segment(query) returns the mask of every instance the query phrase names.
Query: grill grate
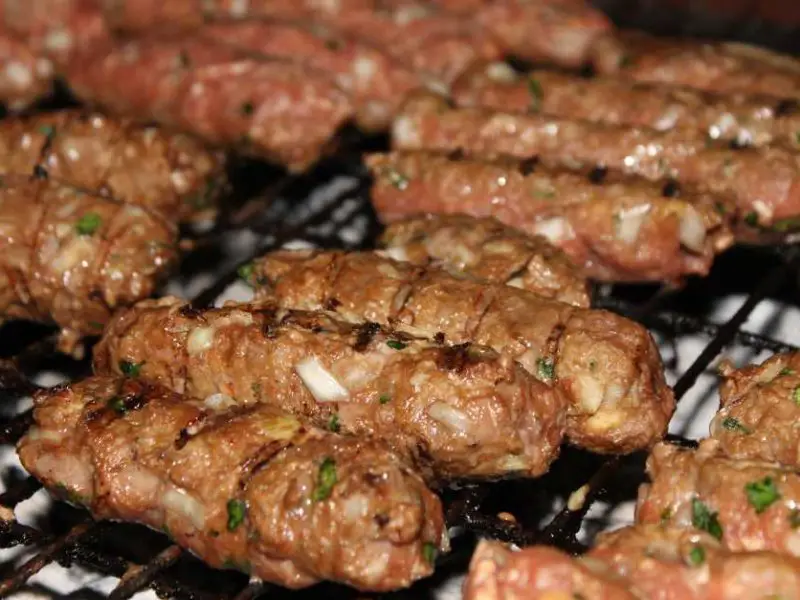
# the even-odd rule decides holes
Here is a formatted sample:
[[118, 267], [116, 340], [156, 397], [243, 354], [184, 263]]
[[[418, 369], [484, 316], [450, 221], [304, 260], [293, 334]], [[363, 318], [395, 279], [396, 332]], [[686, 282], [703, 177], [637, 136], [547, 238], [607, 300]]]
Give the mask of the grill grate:
[[[0, 548], [33, 547], [35, 552], [19, 565], [10, 559], [0, 563], [0, 597], [24, 586], [31, 576], [52, 562], [81, 565], [93, 571], [122, 578], [108, 598], [122, 600], [148, 587], [159, 595], [183, 600], [277, 598], [365, 597], [330, 583], [296, 593], [249, 579], [245, 575], [211, 570], [155, 532], [127, 524], [93, 522], [84, 511], [56, 502], [42, 521], [30, 526], [17, 521], [13, 511], [42, 488], [37, 481], [10, 471], [3, 476], [5, 491], [0, 497]], [[348, 131], [339, 152], [302, 176], [282, 176], [258, 163], [236, 164], [233, 177], [237, 184], [235, 207], [224, 212], [210, 230], [186, 232], [194, 247], [183, 262], [182, 277], [203, 266], [209, 257], [219, 260], [232, 237], [249, 235], [257, 241], [192, 294], [194, 304], [205, 307], [219, 301], [237, 279], [237, 267], [256, 256], [296, 239], [324, 247], [369, 248], [380, 229], [367, 197], [368, 181], [359, 160], [360, 151], [385, 146], [385, 140], [353, 138]], [[581, 551], [580, 528], [588, 529], [587, 514], [602, 501], [612, 508], [632, 499], [643, 476], [644, 455], [603, 458], [567, 447], [549, 474], [537, 480], [458, 486], [442, 492], [452, 539], [453, 551], [439, 560], [435, 576], [407, 590], [384, 596], [396, 599], [430, 597], [450, 577], [465, 572], [476, 538], [486, 536], [518, 544], [548, 543], [573, 551]], [[800, 269], [800, 248], [737, 250], [720, 259], [711, 277], [678, 290], [618, 286], [597, 290], [595, 305], [635, 319], [651, 329], [665, 345], [676, 348], [683, 337], [700, 337], [704, 342], [698, 354], [673, 383], [677, 399], [683, 398], [726, 347], [735, 346], [758, 352], [795, 350], [793, 346], [773, 337], [741, 330], [743, 325], [767, 298], [779, 298], [792, 304]], [[43, 367], [57, 366], [76, 378], [88, 372], [88, 361], [73, 361], [53, 355], [53, 332], [38, 325], [5, 324], [0, 351], [0, 414], [0, 445], [8, 447], [19, 439], [31, 423], [30, 410], [16, 410], [17, 400], [37, 389], [29, 377]], [[719, 23], [694, 13], [689, 20], [673, 11], [667, 20], [653, 1], [639, 2], [634, 12], [629, 0], [597, 1], [613, 16], [625, 16], [625, 26], [639, 25], [661, 33], [700, 33], [752, 41], [769, 41], [785, 50], [800, 51], [800, 36], [769, 32], [741, 22]], [[744, 271], [765, 276], [746, 278], [747, 298], [730, 318], [715, 322], [706, 317], [708, 301], [738, 290]], [[315, 190], [341, 176], [349, 178], [340, 192], [324, 201], [315, 201]], [[576, 505], [564, 500], [581, 488], [585, 499]], [[671, 434], [672, 442], [692, 445], [692, 439]], [[501, 511], [515, 515], [513, 519], [499, 517]]]

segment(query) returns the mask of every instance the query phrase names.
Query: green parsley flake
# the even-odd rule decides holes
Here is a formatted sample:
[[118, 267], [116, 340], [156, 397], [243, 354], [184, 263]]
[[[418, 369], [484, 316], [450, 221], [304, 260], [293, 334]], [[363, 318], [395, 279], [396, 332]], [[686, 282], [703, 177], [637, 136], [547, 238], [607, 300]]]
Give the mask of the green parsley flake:
[[84, 215], [80, 218], [76, 224], [76, 231], [81, 235], [91, 235], [95, 233], [100, 226], [102, 221], [101, 216], [97, 213], [92, 212]]
[[404, 190], [408, 187], [409, 181], [407, 177], [398, 171], [394, 169], [389, 169], [387, 172], [387, 176], [389, 181], [392, 186], [399, 190]]
[[250, 284], [254, 271], [255, 267], [253, 263], [248, 263], [238, 267], [237, 271], [237, 275], [244, 281]]
[[795, 231], [800, 229], [800, 217], [790, 217], [788, 218], [779, 220], [773, 223], [771, 228], [775, 231], [782, 233], [786, 233]]
[[796, 131], [798, 132], [795, 132], [794, 137], [795, 143], [798, 145], [800, 145], [800, 131]]
[[667, 506], [662, 511], [660, 516], [660, 520], [661, 524], [665, 524], [671, 519], [672, 515], [672, 511], [671, 507]]
[[329, 498], [332, 492], [333, 487], [337, 482], [336, 465], [334, 460], [330, 457], [326, 457], [321, 464], [319, 468], [317, 484], [316, 488], [312, 491], [312, 499], [317, 502], [325, 500]]
[[128, 361], [124, 360], [119, 362], [119, 368], [122, 373], [126, 376], [131, 377], [138, 377], [140, 373], [141, 368], [144, 363], [135, 363]]
[[717, 201], [715, 204], [715, 208], [718, 213], [722, 215], [726, 215], [727, 211], [725, 204], [722, 202]]
[[711, 512], [703, 502], [696, 498], [692, 500], [692, 525], [696, 528], [707, 532], [720, 541], [723, 536], [723, 531], [718, 519], [718, 512]]
[[742, 424], [736, 419], [732, 417], [726, 417], [722, 422], [723, 428], [727, 430], [749, 434], [753, 432], [750, 429]]
[[688, 562], [690, 566], [698, 566], [702, 565], [705, 561], [705, 551], [703, 547], [698, 545], [693, 547], [688, 554]]
[[108, 400], [107, 405], [113, 411], [120, 415], [124, 415], [127, 411], [127, 407], [123, 398], [118, 396], [114, 396]]
[[390, 402], [391, 398], [389, 395], [384, 394], [379, 397], [379, 403], [382, 405], [386, 404]]
[[796, 386], [798, 387], [795, 387], [792, 394], [792, 398], [795, 404], [799, 406], [800, 406], [800, 386]]
[[253, 106], [252, 102], [246, 102], [241, 105], [241, 114], [245, 116], [249, 116], [253, 114], [254, 110], [254, 106]]
[[527, 84], [530, 97], [530, 105], [529, 109], [534, 112], [538, 112], [541, 108], [543, 97], [543, 90], [539, 81], [534, 78], [529, 78]]
[[551, 358], [539, 358], [537, 361], [537, 371], [539, 379], [546, 381], [553, 381], [555, 373], [554, 364]]
[[800, 509], [792, 509], [789, 515], [789, 522], [792, 529], [797, 529], [800, 525]]
[[339, 418], [338, 414], [333, 414], [329, 419], [327, 427], [332, 432], [337, 433], [340, 431], [340, 427]]
[[745, 215], [744, 220], [747, 225], [754, 227], [758, 225], [758, 214], [754, 212], [750, 212]]
[[779, 372], [779, 376], [787, 376], [792, 375], [794, 374], [794, 370], [788, 367], [785, 367]]
[[42, 125], [37, 128], [38, 132], [48, 138], [52, 138], [54, 135], [56, 130], [54, 126], [50, 125]]
[[780, 494], [772, 478], [766, 476], [763, 480], [752, 482], [745, 485], [745, 491], [749, 502], [755, 510], [757, 514], [763, 513], [767, 508], [780, 499]]
[[242, 500], [232, 499], [227, 502], [227, 510], [228, 516], [227, 527], [228, 531], [234, 531], [243, 523], [246, 513], [246, 505]]
[[429, 565], [433, 565], [436, 559], [438, 554], [438, 550], [436, 545], [430, 542], [424, 542], [422, 550], [423, 556], [425, 560]]
[[387, 340], [386, 345], [395, 350], [402, 350], [407, 347], [407, 344], [398, 340]]

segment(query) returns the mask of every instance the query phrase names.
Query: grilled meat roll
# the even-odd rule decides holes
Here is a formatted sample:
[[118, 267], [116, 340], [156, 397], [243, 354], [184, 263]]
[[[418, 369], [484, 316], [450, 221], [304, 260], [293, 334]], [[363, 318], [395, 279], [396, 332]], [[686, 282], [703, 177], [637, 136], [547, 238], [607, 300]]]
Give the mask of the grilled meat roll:
[[23, 42], [13, 38], [4, 31], [0, 30], [0, 104], [12, 111], [18, 111], [26, 108], [40, 98], [50, 93], [52, 85], [53, 73], [53, 67], [48, 59], [35, 56]]
[[452, 158], [442, 154], [422, 152], [393, 152], [368, 156], [366, 161], [374, 177], [371, 193], [372, 202], [383, 221], [390, 222], [423, 212], [448, 215], [462, 212], [477, 217], [493, 217], [530, 235], [541, 235], [561, 249], [592, 278], [610, 281], [679, 281], [687, 275], [708, 273], [716, 255], [731, 245], [733, 238], [723, 212], [732, 212], [728, 198], [706, 193], [685, 192], [673, 182], [663, 185], [596, 172], [586, 175], [512, 159], [485, 160]]
[[720, 387], [721, 408], [711, 423], [711, 436], [719, 442], [720, 448], [727, 456], [740, 460], [760, 460], [779, 463], [796, 468], [800, 466], [800, 433], [796, 425], [800, 420], [800, 353], [776, 355], [759, 365], [751, 365], [738, 370], [727, 364], [723, 364], [722, 373], [724, 379]]
[[674, 409], [674, 397], [664, 381], [663, 368], [655, 345], [647, 330], [633, 322], [605, 311], [583, 309], [543, 299], [527, 291], [451, 275], [437, 268], [420, 268], [369, 253], [277, 251], [254, 262], [251, 279], [257, 287], [257, 299], [272, 301], [282, 306], [304, 310], [325, 310], [350, 323], [377, 322], [430, 338], [438, 338], [452, 344], [473, 343], [484, 345], [516, 360], [527, 371], [563, 393], [569, 400], [567, 434], [572, 442], [598, 452], [622, 453], [650, 446], [662, 437]]
[[800, 144], [797, 134], [800, 129], [800, 105], [796, 102], [770, 96], [735, 93], [724, 95], [705, 92], [683, 87], [627, 81], [619, 78], [604, 77], [586, 78], [556, 71], [540, 70], [519, 74], [504, 62], [476, 64], [459, 78], [453, 87], [452, 96], [457, 106], [490, 108], [496, 110], [518, 112], [540, 112], [560, 117], [619, 125], [644, 126], [663, 131], [678, 128], [701, 130], [712, 140], [726, 140], [742, 145], [762, 146], [774, 144], [797, 148]]
[[247, 55], [228, 46], [193, 36], [165, 38], [147, 37], [112, 46], [89, 47], [66, 66], [65, 74], [73, 90], [84, 99], [104, 106], [111, 111], [144, 119], [151, 118], [194, 134], [213, 144], [231, 146], [285, 165], [294, 170], [301, 170], [316, 161], [339, 127], [352, 116], [352, 108], [349, 99], [326, 74], [295, 63]]
[[324, 26], [304, 26], [284, 21], [268, 20], [249, 20], [210, 24], [203, 27], [198, 34], [216, 41], [254, 52], [295, 61], [321, 72], [329, 73], [342, 90], [349, 94], [355, 107], [358, 124], [366, 130], [386, 129], [402, 100], [413, 90], [421, 86], [423, 79], [380, 49], [347, 36], [343, 36]]
[[163, 531], [213, 567], [240, 569], [264, 580], [293, 588], [307, 587], [324, 578], [366, 590], [389, 590], [406, 586], [432, 571], [431, 557], [447, 546], [440, 501], [408, 466], [381, 442], [340, 437], [308, 426], [276, 407], [262, 404], [242, 409], [213, 396], [202, 401], [189, 399], [140, 381], [95, 376], [85, 381], [40, 392], [35, 399], [34, 425], [17, 446], [23, 465], [54, 493], [88, 508], [96, 518], [138, 522]]
[[477, 218], [462, 214], [446, 215], [427, 214], [395, 222], [388, 227], [379, 240], [379, 244], [391, 258], [421, 266], [432, 264], [453, 273], [463, 273], [484, 281], [509, 285], [530, 291], [540, 296], [581, 307], [588, 307], [590, 303], [587, 281], [566, 255], [541, 236], [528, 236], [491, 218]]
[[800, 501], [800, 474], [794, 469], [781, 467], [775, 463], [733, 460], [722, 456], [717, 440], [704, 440], [696, 451], [660, 443], [653, 450], [647, 461], [647, 470], [652, 482], [640, 487], [636, 515], [637, 523], [662, 523], [704, 530], [720, 540], [724, 547], [734, 552], [767, 550], [800, 556], [800, 513], [797, 508]]
[[176, 258], [177, 232], [175, 227], [147, 209], [92, 194], [52, 180], [27, 178], [20, 176], [3, 176], [0, 180], [0, 314], [4, 318], [20, 318], [56, 323], [62, 330], [62, 349], [70, 353], [80, 337], [99, 334], [114, 309], [150, 295]]
[[140, 376], [194, 397], [223, 394], [238, 404], [271, 403], [329, 429], [388, 440], [398, 450], [409, 455], [428, 475], [439, 479], [510, 476], [536, 476], [545, 472], [558, 453], [564, 430], [564, 402], [561, 393], [536, 380], [513, 362], [501, 359], [491, 349], [468, 345], [448, 347], [392, 333], [373, 324], [355, 326], [338, 322], [323, 314], [244, 306], [196, 311], [176, 298], [146, 301], [120, 314], [108, 327], [95, 351], [94, 362], [96, 373], [121, 373], [134, 364]]
[[122, 201], [142, 205], [160, 213], [168, 220], [177, 222], [208, 217], [216, 202], [225, 182], [224, 160], [221, 154], [206, 149], [194, 139], [155, 127], [149, 127], [95, 113], [71, 110], [0, 121], [0, 172], [26, 174], [45, 172], [52, 177], [78, 187], [94, 190]]
[[451, 109], [445, 99], [432, 96], [415, 96], [407, 101], [393, 125], [393, 146], [401, 150], [463, 151], [469, 154], [486, 156], [507, 155], [524, 158], [540, 155], [571, 168], [589, 165], [605, 166], [653, 180], [672, 178], [718, 193], [731, 194], [743, 218], [765, 227], [782, 228], [793, 224], [800, 211], [800, 166], [793, 152], [779, 148], [735, 149], [708, 146], [704, 132], [680, 130], [661, 132], [646, 128], [624, 127], [551, 117], [546, 115], [497, 112], [484, 109]]
[[636, 80], [689, 86], [719, 93], [742, 92], [750, 94], [763, 94], [787, 98], [797, 98], [800, 94], [800, 62], [796, 58], [751, 45], [739, 43], [656, 37], [637, 32], [625, 32], [619, 38], [625, 52], [618, 76]]
[[465, 600], [544, 600], [579, 597], [588, 600], [738, 600], [744, 598], [800, 598], [800, 559], [769, 552], [729, 553], [710, 534], [671, 527], [639, 525], [600, 535], [597, 546], [578, 559], [555, 549], [538, 546], [515, 552], [497, 542], [482, 541], [473, 557], [465, 588]]

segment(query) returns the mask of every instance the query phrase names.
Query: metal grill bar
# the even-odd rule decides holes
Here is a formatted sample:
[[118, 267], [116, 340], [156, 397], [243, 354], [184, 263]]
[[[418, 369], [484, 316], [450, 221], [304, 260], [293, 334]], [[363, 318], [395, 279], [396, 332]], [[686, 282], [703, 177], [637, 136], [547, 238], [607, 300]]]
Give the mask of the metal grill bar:
[[168, 547], [160, 553], [146, 565], [141, 565], [132, 566], [120, 579], [118, 584], [108, 597], [109, 600], [122, 600], [128, 598], [152, 582], [159, 573], [173, 564], [179, 559], [183, 551], [180, 547], [174, 545]]

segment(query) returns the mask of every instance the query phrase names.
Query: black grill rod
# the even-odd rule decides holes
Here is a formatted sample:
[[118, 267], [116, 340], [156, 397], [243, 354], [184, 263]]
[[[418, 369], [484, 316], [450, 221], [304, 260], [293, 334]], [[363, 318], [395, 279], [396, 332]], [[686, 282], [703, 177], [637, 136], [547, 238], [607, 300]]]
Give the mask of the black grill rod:
[[[233, 600], [252, 600], [260, 596], [270, 588], [274, 587], [259, 580], [251, 580], [244, 588], [234, 596]], [[110, 598], [109, 598], [109, 600], [115, 600]]]
[[91, 532], [95, 524], [91, 522], [84, 522], [77, 525], [61, 537], [57, 538], [42, 548], [30, 559], [13, 571], [11, 575], [0, 581], [0, 597], [5, 597], [20, 588], [34, 575], [47, 565], [58, 558], [65, 550], [81, 541], [87, 535]]
[[0, 506], [13, 509], [19, 503], [26, 500], [42, 488], [41, 482], [31, 476], [29, 476], [19, 481], [0, 495]]
[[123, 574], [117, 585], [108, 596], [108, 600], [126, 600], [143, 588], [147, 586], [156, 578], [159, 573], [176, 562], [182, 554], [182, 549], [175, 545], [171, 545], [162, 551], [145, 565], [133, 565]]
[[[634, 318], [649, 328], [667, 332], [673, 336], [689, 333], [701, 334], [711, 338], [718, 335], [722, 325], [696, 317], [679, 313], [672, 311], [664, 310], [657, 313]], [[759, 350], [766, 350], [776, 353], [798, 351], [798, 347], [764, 335], [737, 330], [731, 341]], [[635, 307], [628, 302], [614, 298], [602, 298], [595, 307], [610, 310], [630, 318], [635, 313]]]
[[[787, 261], [772, 270], [757, 286], [727, 323], [720, 327], [716, 335], [679, 379], [673, 389], [678, 402], [694, 384], [699, 376], [730, 341], [758, 304], [773, 291], [780, 288], [786, 279], [787, 273], [797, 269], [798, 257], [798, 249], [793, 249], [787, 257]], [[551, 543], [562, 543], [573, 539], [591, 505], [616, 471], [626, 462], [618, 456], [605, 461], [587, 483], [586, 499], [577, 510], [570, 510], [569, 506], [564, 507], [550, 522], [544, 529], [539, 539]]]

